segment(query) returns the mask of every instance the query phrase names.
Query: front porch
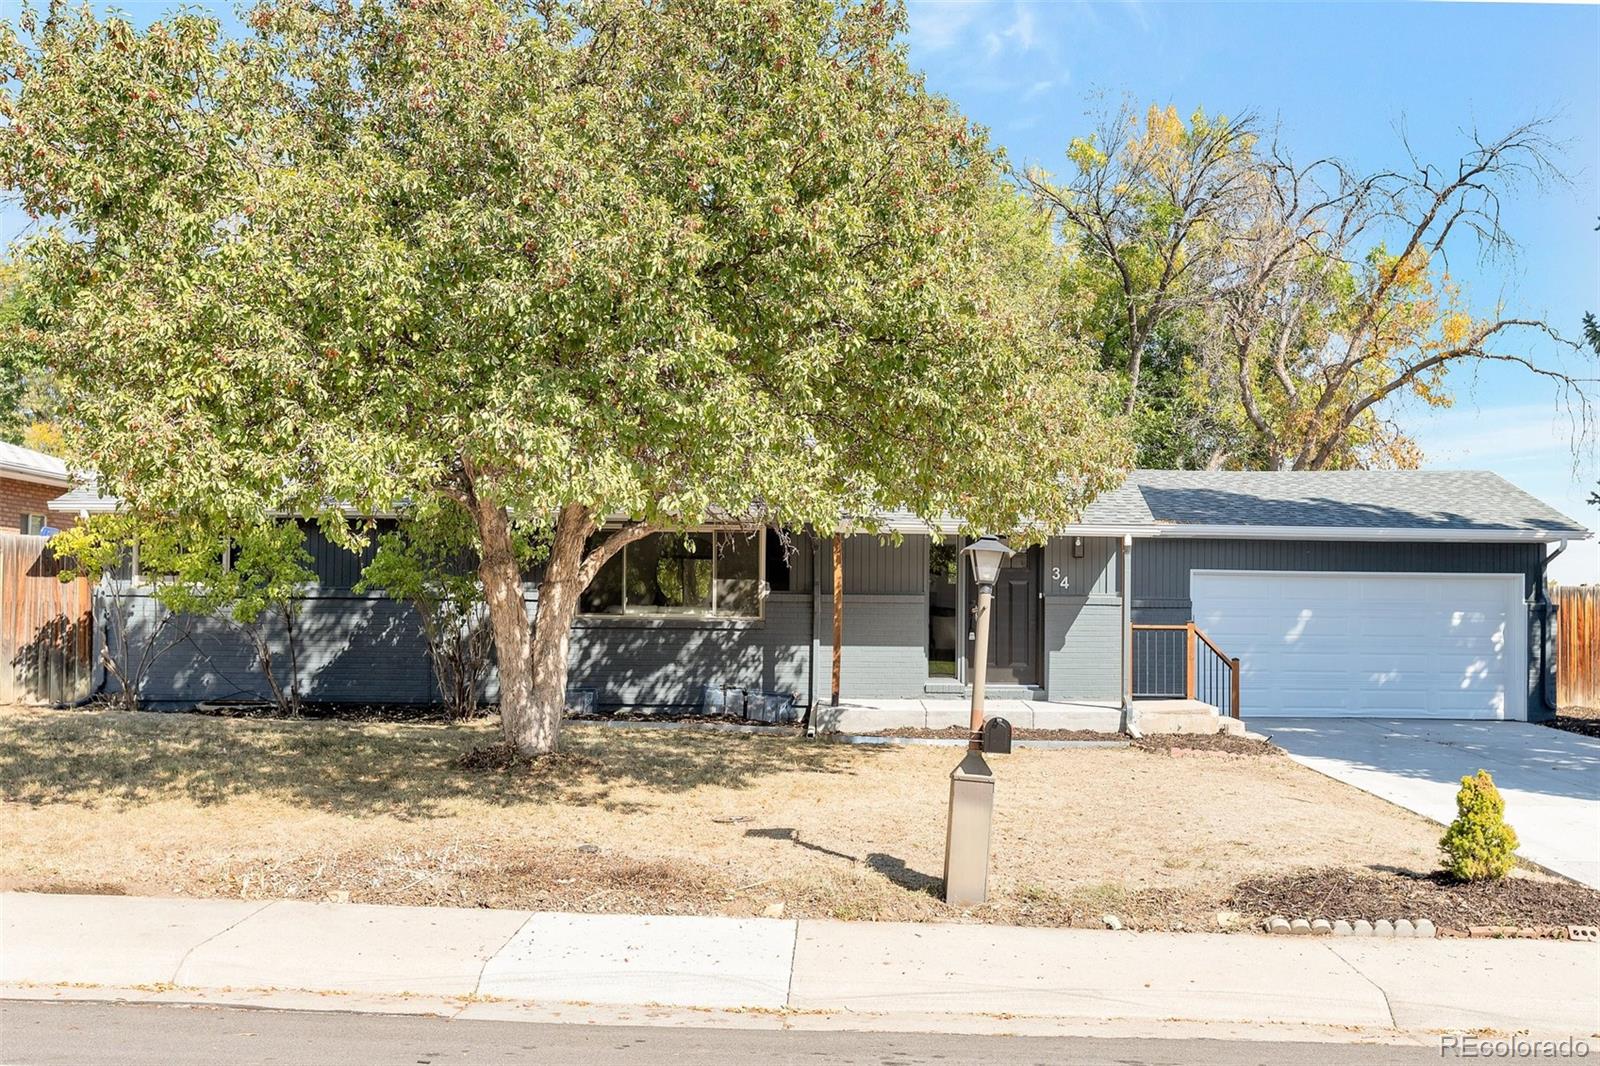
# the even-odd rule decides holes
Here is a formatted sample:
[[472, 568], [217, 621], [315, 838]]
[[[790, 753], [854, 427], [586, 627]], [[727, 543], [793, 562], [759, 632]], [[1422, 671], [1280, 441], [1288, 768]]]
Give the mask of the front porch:
[[[969, 703], [962, 698], [926, 698], [842, 699], [837, 707], [825, 700], [815, 706], [812, 719], [816, 729], [825, 732], [871, 732], [902, 728], [945, 729], [969, 724]], [[1122, 729], [1121, 704], [1110, 701], [1073, 701], [1063, 702], [1009, 698], [989, 698], [985, 705], [985, 718], [1005, 718], [1016, 729], [1084, 730], [1112, 733]], [[1183, 699], [1137, 700], [1134, 705], [1136, 726], [1143, 733], [1243, 733], [1243, 723], [1219, 714], [1217, 707], [1199, 700]]]

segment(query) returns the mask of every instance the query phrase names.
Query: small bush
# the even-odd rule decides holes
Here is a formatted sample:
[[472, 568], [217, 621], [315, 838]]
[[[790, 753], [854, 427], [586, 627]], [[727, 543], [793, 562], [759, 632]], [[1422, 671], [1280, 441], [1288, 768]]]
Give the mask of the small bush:
[[1514, 852], [1519, 842], [1514, 830], [1504, 820], [1504, 802], [1489, 773], [1481, 768], [1476, 775], [1463, 777], [1457, 796], [1458, 816], [1447, 829], [1440, 842], [1445, 858], [1445, 870], [1457, 878], [1466, 881], [1496, 880], [1502, 877], [1515, 865]]

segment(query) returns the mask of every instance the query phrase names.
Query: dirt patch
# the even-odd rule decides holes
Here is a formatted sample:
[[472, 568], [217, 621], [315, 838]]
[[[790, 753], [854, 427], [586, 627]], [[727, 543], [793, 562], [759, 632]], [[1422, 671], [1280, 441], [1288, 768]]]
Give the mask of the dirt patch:
[[1281, 756], [1285, 751], [1270, 741], [1218, 733], [1214, 734], [1149, 734], [1133, 742], [1133, 747], [1146, 752], [1171, 755], [1194, 753], [1207, 753], [1244, 756]]
[[944, 747], [827, 744], [786, 735], [619, 729], [572, 723], [562, 731], [562, 771], [463, 768], [462, 758], [499, 741], [495, 718], [460, 723], [215, 718], [190, 714], [0, 709], [0, 888], [31, 890], [64, 885], [118, 885], [132, 893], [256, 899], [321, 899], [343, 893], [356, 902], [750, 916], [782, 901], [788, 916], [1094, 926], [1108, 912], [1135, 929], [1212, 929], [1240, 882], [1325, 868], [1433, 870], [1441, 827], [1282, 758], [1155, 757], [1126, 747], [1019, 751], [998, 759], [990, 904], [963, 912], [939, 899], [949, 774], [960, 753]]
[[1600, 893], [1583, 885], [1521, 872], [1497, 881], [1471, 883], [1459, 882], [1440, 872], [1422, 874], [1406, 872], [1364, 873], [1347, 869], [1323, 869], [1247, 880], [1239, 886], [1229, 901], [1235, 909], [1257, 916], [1337, 920], [1427, 918], [1442, 930], [1465, 932], [1473, 926], [1499, 926], [1594, 925], [1600, 922]]
[[1549, 727], [1600, 739], [1600, 708], [1567, 707], [1562, 709], [1553, 720], [1543, 723]]

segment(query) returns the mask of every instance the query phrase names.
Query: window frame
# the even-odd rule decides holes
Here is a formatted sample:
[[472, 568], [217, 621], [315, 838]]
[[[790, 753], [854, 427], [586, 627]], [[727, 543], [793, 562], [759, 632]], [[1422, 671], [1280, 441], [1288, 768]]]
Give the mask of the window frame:
[[[711, 538], [711, 573], [710, 577], [711, 607], [709, 612], [691, 611], [666, 612], [629, 609], [627, 601], [627, 553], [636, 541], [623, 546], [606, 565], [616, 564], [623, 575], [617, 612], [593, 612], [580, 610], [576, 617], [585, 622], [617, 624], [645, 622], [692, 624], [703, 623], [726, 624], [745, 624], [763, 622], [769, 593], [766, 576], [766, 540], [769, 530], [764, 526], [751, 530], [737, 527], [695, 526], [682, 529], [651, 532], [648, 536], [681, 536], [687, 534], [709, 534]], [[752, 614], [721, 614], [718, 609], [719, 592], [718, 583], [719, 537], [756, 535], [756, 588], [757, 610]]]

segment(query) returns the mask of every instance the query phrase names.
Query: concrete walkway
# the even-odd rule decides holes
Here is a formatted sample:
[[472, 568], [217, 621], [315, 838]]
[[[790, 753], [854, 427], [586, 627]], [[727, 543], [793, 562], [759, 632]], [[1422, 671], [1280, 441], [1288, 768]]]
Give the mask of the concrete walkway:
[[1250, 730], [1266, 734], [1304, 765], [1439, 822], [1448, 823], [1456, 816], [1455, 797], [1461, 777], [1487, 768], [1506, 801], [1506, 819], [1518, 833], [1523, 858], [1600, 889], [1600, 740], [1529, 723], [1407, 720], [1251, 718], [1246, 723]]
[[566, 914], [329, 904], [9, 894], [0, 897], [0, 996], [91, 995], [93, 989], [207, 993], [282, 990], [341, 997], [323, 1009], [360, 1009], [364, 998], [427, 997], [412, 1003], [448, 1002], [465, 1017], [525, 1006], [559, 1016], [561, 1004], [687, 1008], [857, 1028], [930, 1028], [956, 1031], [1001, 1019], [1332, 1027], [1372, 1032], [1478, 1028], [1588, 1034], [1600, 1029], [1600, 946], [1571, 942], [1455, 940], [1416, 941], [1279, 938], [1250, 934], [1156, 934], [985, 926]]

